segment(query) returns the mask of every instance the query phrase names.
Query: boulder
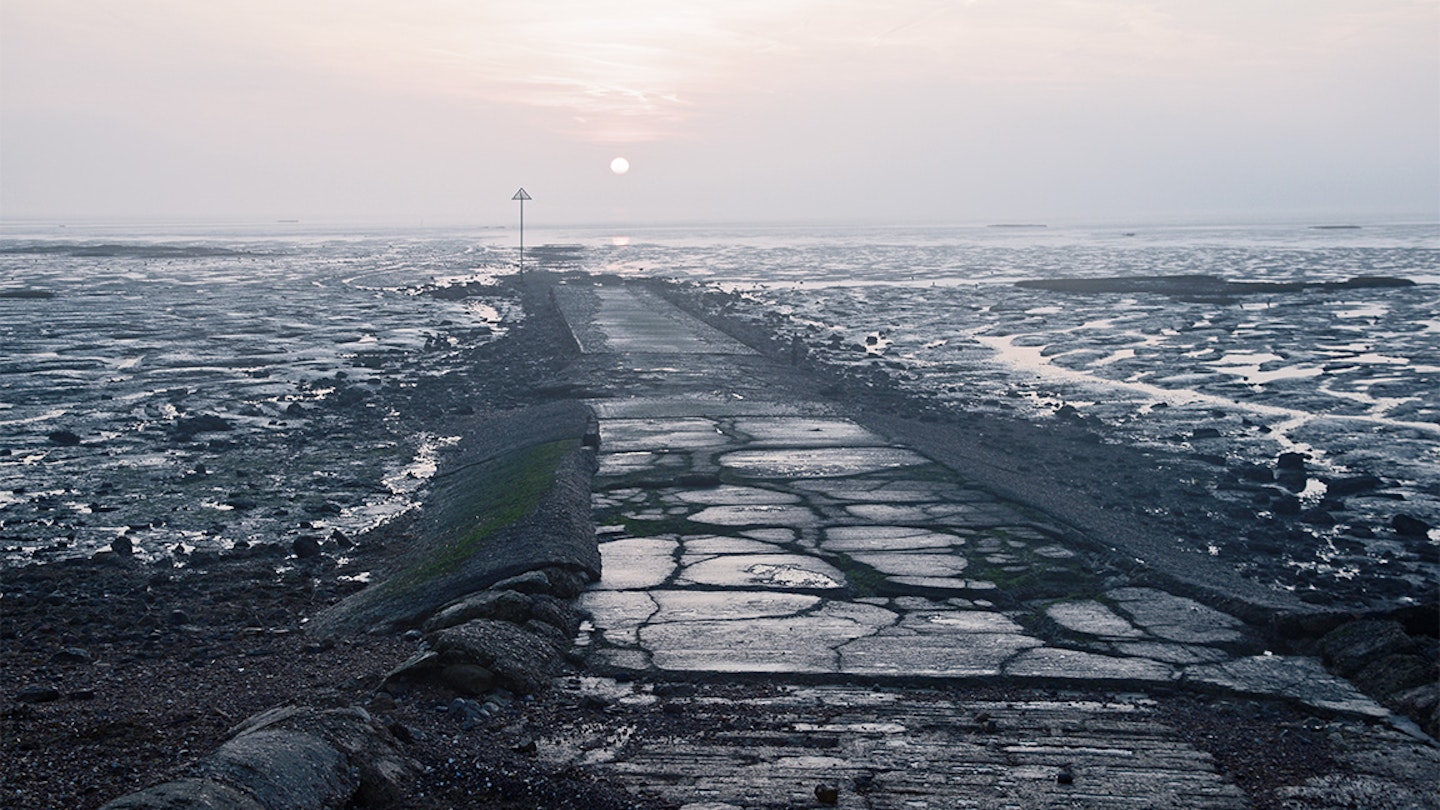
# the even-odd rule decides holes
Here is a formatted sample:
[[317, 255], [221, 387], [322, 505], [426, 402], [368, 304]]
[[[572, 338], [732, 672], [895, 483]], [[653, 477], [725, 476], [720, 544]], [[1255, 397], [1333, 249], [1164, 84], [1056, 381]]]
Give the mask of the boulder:
[[329, 810], [348, 807], [393, 806], [401, 796], [401, 785], [418, 770], [417, 765], [399, 754], [392, 734], [363, 710], [355, 707], [322, 711], [307, 707], [289, 706], [269, 710], [244, 721], [226, 743], [183, 778], [119, 798], [103, 806], [100, 810]]
[[81, 437], [77, 434], [69, 430], [62, 429], [48, 433], [47, 438], [52, 443], [61, 446], [78, 446], [81, 442]]
[[452, 664], [441, 670], [439, 676], [440, 682], [461, 695], [480, 695], [489, 691], [495, 684], [496, 678], [494, 672], [487, 668], [476, 664]]
[[1414, 645], [1401, 624], [1395, 621], [1371, 619], [1349, 622], [1331, 631], [1319, 640], [1319, 650], [1323, 659], [1337, 673], [1345, 677], [1353, 677], [1371, 663], [1387, 655], [1412, 651]]
[[484, 618], [522, 624], [531, 617], [532, 599], [514, 590], [488, 590], [473, 595], [446, 607], [426, 621], [423, 629], [428, 633], [455, 626], [475, 619]]
[[344, 807], [359, 786], [358, 777], [350, 771], [342, 753], [314, 735], [298, 731], [266, 729], [238, 736], [224, 744], [204, 765], [202, 771], [205, 776], [219, 782], [239, 787], [256, 798], [262, 806], [269, 808], [317, 808]]
[[1279, 454], [1276, 465], [1278, 470], [1297, 471], [1304, 471], [1306, 468], [1307, 457], [1305, 454], [1296, 452], [1284, 452]]
[[1383, 486], [1383, 481], [1376, 476], [1368, 474], [1361, 475], [1326, 479], [1327, 494], [1334, 497], [1342, 497], [1375, 490]]
[[533, 570], [496, 582], [492, 587], [493, 589], [514, 591], [524, 594], [540, 594], [550, 592], [551, 582], [544, 570]]
[[1429, 524], [1418, 518], [1404, 514], [1397, 514], [1392, 517], [1391, 527], [1398, 535], [1408, 537], [1426, 537], [1430, 529]]
[[551, 642], [512, 623], [488, 619], [476, 619], [457, 626], [440, 630], [429, 637], [430, 644], [446, 664], [476, 664], [494, 672], [499, 683], [518, 693], [527, 694], [540, 690], [556, 672], [562, 659], [560, 650]]
[[176, 421], [171, 432], [178, 437], [190, 437], [200, 433], [213, 432], [227, 432], [235, 429], [228, 421], [218, 416], [207, 414], [203, 414], [190, 417], [184, 417]]
[[269, 810], [265, 806], [240, 790], [207, 779], [185, 778], [144, 789], [104, 804], [101, 810]]

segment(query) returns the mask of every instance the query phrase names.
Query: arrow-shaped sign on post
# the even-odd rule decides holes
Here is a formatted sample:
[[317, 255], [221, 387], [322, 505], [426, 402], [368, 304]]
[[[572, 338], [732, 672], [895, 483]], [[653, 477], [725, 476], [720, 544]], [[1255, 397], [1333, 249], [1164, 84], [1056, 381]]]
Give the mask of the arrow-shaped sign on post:
[[512, 200], [518, 201], [520, 206], [520, 236], [519, 271], [523, 276], [524, 266], [524, 202], [533, 199], [522, 186], [512, 197]]

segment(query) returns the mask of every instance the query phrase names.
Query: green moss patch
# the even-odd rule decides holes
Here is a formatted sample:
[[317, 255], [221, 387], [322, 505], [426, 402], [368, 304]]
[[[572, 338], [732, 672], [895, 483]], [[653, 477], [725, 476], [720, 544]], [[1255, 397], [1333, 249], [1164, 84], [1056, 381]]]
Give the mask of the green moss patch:
[[551, 486], [559, 463], [566, 453], [578, 447], [578, 441], [566, 439], [538, 445], [503, 456], [478, 467], [458, 472], [438, 487], [434, 499], [444, 505], [430, 531], [451, 539], [436, 542], [429, 555], [387, 583], [396, 589], [407, 590], [455, 572], [501, 530], [522, 520], [535, 510]]

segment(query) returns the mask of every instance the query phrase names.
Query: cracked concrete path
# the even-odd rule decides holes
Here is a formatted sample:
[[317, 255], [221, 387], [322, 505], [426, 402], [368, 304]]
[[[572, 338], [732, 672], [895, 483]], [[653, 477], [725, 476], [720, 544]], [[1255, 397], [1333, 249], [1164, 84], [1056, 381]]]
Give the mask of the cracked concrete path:
[[[740, 806], [786, 806], [778, 783], [830, 778], [837, 769], [881, 775], [856, 807], [990, 806], [977, 795], [1017, 807], [1050, 806], [1059, 762], [1086, 760], [1086, 771], [1111, 775], [1063, 794], [1077, 806], [1239, 807], [1246, 801], [1196, 748], [1151, 721], [1111, 724], [1110, 714], [1070, 700], [1056, 725], [1077, 724], [1096, 738], [1035, 735], [994, 748], [992, 739], [970, 748], [919, 733], [920, 729], [971, 724], [975, 706], [910, 705], [902, 689], [877, 702], [838, 685], [864, 683], [911, 687], [980, 681], [1086, 690], [1185, 690], [1286, 700], [1357, 721], [1405, 724], [1313, 659], [1270, 654], [1258, 633], [1238, 618], [1155, 587], [1138, 586], [1099, 564], [1088, 544], [1039, 512], [999, 496], [910, 447], [897, 445], [815, 402], [797, 402], [768, 393], [755, 369], [764, 359], [642, 289], [622, 285], [557, 289], [557, 300], [584, 352], [616, 378], [615, 397], [594, 400], [602, 437], [593, 500], [604, 575], [580, 600], [592, 618], [587, 655], [592, 669], [626, 677], [766, 677], [770, 683], [832, 683], [837, 691], [819, 693], [853, 708], [851, 719], [830, 730], [836, 749], [816, 756], [758, 740], [739, 755], [729, 741], [718, 751], [697, 746], [622, 746], [609, 767], [640, 784], [684, 782], [691, 771], [731, 771], [743, 760], [746, 778], [711, 779], [712, 789], [674, 792], [678, 800]], [[927, 765], [893, 760], [898, 744]], [[1120, 700], [1133, 709], [1145, 698]]]

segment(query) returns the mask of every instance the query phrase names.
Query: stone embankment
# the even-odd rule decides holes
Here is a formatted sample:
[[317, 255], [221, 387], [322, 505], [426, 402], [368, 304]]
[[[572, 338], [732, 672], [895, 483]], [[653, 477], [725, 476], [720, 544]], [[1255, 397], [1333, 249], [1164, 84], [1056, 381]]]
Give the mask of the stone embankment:
[[[1350, 643], [1325, 647], [1335, 673], [1310, 651], [1280, 648], [1265, 614], [1316, 617], [1314, 607], [1243, 584], [1223, 599], [1230, 575], [1205, 559], [1149, 562], [1035, 481], [1003, 476], [1004, 458], [950, 451], [940, 438], [820, 390], [824, 384], [706, 325], [638, 284], [574, 277], [552, 289], [581, 353], [552, 390], [582, 400], [512, 415], [469, 438], [462, 461], [449, 467], [392, 571], [309, 622], [314, 635], [408, 632], [425, 645], [387, 677], [385, 689], [404, 695], [407, 681], [443, 685], [474, 727], [484, 722], [495, 690], [554, 695], [559, 710], [517, 745], [538, 761], [618, 780], [649, 801], [692, 810], [749, 807], [1434, 807], [1440, 750], [1420, 728], [1366, 696], [1342, 675], [1364, 671], [1372, 656]], [[412, 767], [392, 738], [406, 735], [354, 706], [329, 710], [283, 709], [251, 720], [188, 777], [115, 801], [109, 808], [382, 806]]]
[[[600, 561], [590, 517], [589, 491], [597, 437], [590, 409], [572, 401], [521, 410], [486, 422], [470, 435], [435, 483], [424, 514], [410, 526], [406, 548], [376, 583], [314, 616], [306, 630], [321, 643], [355, 633], [423, 635], [426, 648], [390, 673], [381, 689], [403, 690], [411, 680], [433, 680], [467, 699], [500, 690], [524, 696], [543, 689], [560, 670], [581, 619], [571, 601], [599, 575]], [[106, 803], [106, 810], [205, 808], [216, 810], [307, 810], [324, 808], [393, 806], [419, 769], [396, 739], [410, 734], [403, 726], [388, 727], [359, 704], [326, 709], [295, 705], [269, 710], [238, 725], [225, 744], [182, 777]], [[480, 713], [481, 705], [462, 699], [461, 708]]]

